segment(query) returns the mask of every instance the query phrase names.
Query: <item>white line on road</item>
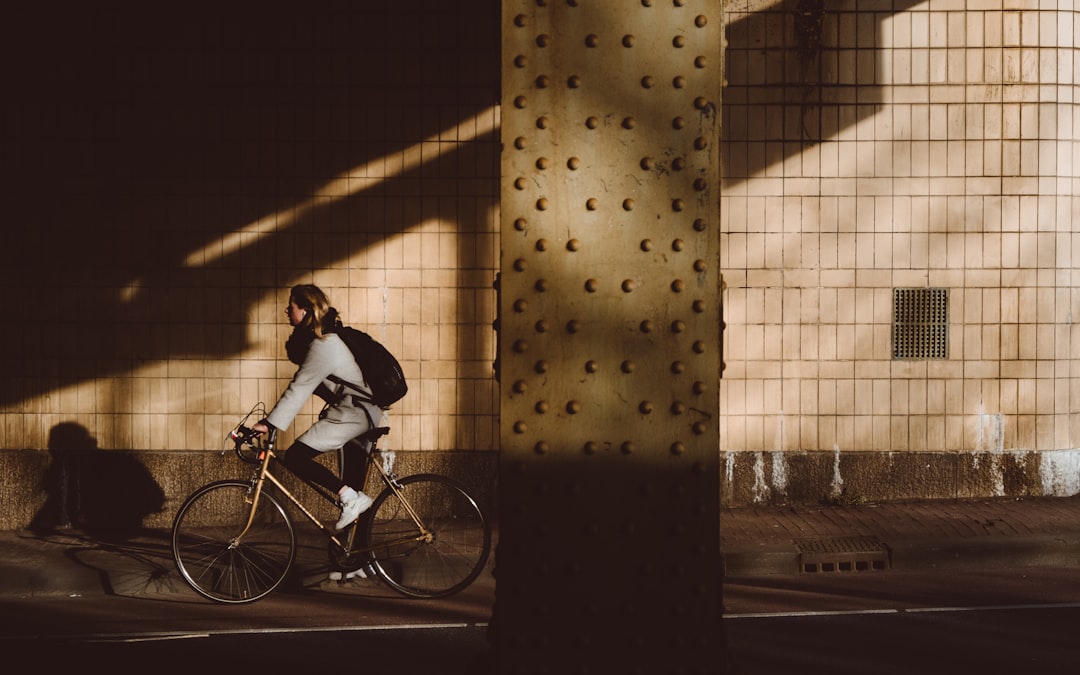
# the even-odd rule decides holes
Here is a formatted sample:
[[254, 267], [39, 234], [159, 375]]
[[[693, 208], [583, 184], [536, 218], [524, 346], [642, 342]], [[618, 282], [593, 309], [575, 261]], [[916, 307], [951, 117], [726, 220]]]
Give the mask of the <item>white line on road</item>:
[[1049, 603], [1045, 604], [1003, 605], [956, 607], [898, 608], [855, 610], [810, 611], [743, 613], [723, 613], [723, 619], [795, 618], [808, 617], [848, 616], [883, 614], [900, 614], [997, 611], [1010, 610], [1055, 609], [1065, 609], [1080, 608], [1080, 603]]

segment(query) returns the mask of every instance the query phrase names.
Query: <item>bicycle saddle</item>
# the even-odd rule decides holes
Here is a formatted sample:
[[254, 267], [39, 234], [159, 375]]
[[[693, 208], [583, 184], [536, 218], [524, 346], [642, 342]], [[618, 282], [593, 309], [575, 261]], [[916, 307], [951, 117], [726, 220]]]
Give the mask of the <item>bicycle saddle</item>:
[[391, 431], [389, 427], [384, 426], [382, 427], [376, 427], [369, 430], [354, 439], [356, 441], [369, 441], [374, 442]]

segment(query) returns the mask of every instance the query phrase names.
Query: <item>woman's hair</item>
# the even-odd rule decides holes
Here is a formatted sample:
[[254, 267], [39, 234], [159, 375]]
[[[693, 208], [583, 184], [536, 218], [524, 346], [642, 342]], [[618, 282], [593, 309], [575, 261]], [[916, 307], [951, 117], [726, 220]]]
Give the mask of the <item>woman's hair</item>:
[[307, 312], [297, 327], [304, 327], [312, 330], [317, 337], [323, 337], [324, 333], [331, 329], [337, 318], [337, 310], [332, 307], [326, 294], [317, 286], [310, 284], [298, 284], [290, 290], [290, 301]]

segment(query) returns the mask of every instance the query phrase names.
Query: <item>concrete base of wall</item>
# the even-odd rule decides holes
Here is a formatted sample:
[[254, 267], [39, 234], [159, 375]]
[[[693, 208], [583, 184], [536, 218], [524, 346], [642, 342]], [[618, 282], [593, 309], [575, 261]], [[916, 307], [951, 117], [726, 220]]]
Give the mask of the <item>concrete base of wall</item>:
[[[1010, 451], [984, 453], [892, 452], [730, 452], [720, 454], [721, 507], [821, 503], [849, 503], [989, 497], [1064, 496], [1080, 495], [1080, 450], [1040, 452]], [[86, 451], [65, 456], [42, 451], [0, 451], [0, 531], [76, 525], [85, 529], [137, 527], [167, 528], [181, 502], [196, 488], [213, 480], [250, 477], [253, 469], [230, 453], [199, 451]], [[459, 479], [494, 518], [497, 511], [497, 453], [461, 451], [457, 452], [397, 452], [395, 468], [399, 476], [431, 471]], [[334, 507], [327, 503], [315, 514], [326, 520], [337, 516]], [[286, 484], [309, 496], [315, 496], [290, 477]]]
[[721, 459], [721, 504], [726, 507], [758, 504], [765, 505], [821, 503], [848, 503], [989, 497], [1069, 496], [1080, 494], [1080, 450], [1058, 451], [1008, 451], [976, 453], [915, 452], [726, 452]]
[[[249, 479], [255, 466], [241, 462], [231, 451], [224, 453], [209, 451], [105, 451], [95, 450], [64, 454], [25, 450], [0, 452], [0, 530], [36, 529], [42, 530], [73, 525], [90, 532], [169, 527], [178, 508], [189, 493], [208, 482], [225, 479]], [[394, 469], [399, 476], [430, 472], [449, 476], [461, 482], [491, 517], [495, 518], [497, 457], [491, 452], [396, 452]], [[325, 520], [337, 519], [338, 510], [283, 470], [282, 481], [315, 510], [315, 515]], [[369, 480], [369, 492], [377, 493]]]

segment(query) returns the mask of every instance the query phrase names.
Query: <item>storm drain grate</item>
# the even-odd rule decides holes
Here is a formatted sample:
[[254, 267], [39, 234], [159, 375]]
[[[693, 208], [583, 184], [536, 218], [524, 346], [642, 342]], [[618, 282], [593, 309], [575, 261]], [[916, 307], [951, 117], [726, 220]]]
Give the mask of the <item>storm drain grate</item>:
[[800, 571], [804, 573], [878, 571], [890, 569], [888, 548], [874, 536], [856, 536], [852, 537], [824, 538], [799, 540], [795, 542], [799, 552]]

